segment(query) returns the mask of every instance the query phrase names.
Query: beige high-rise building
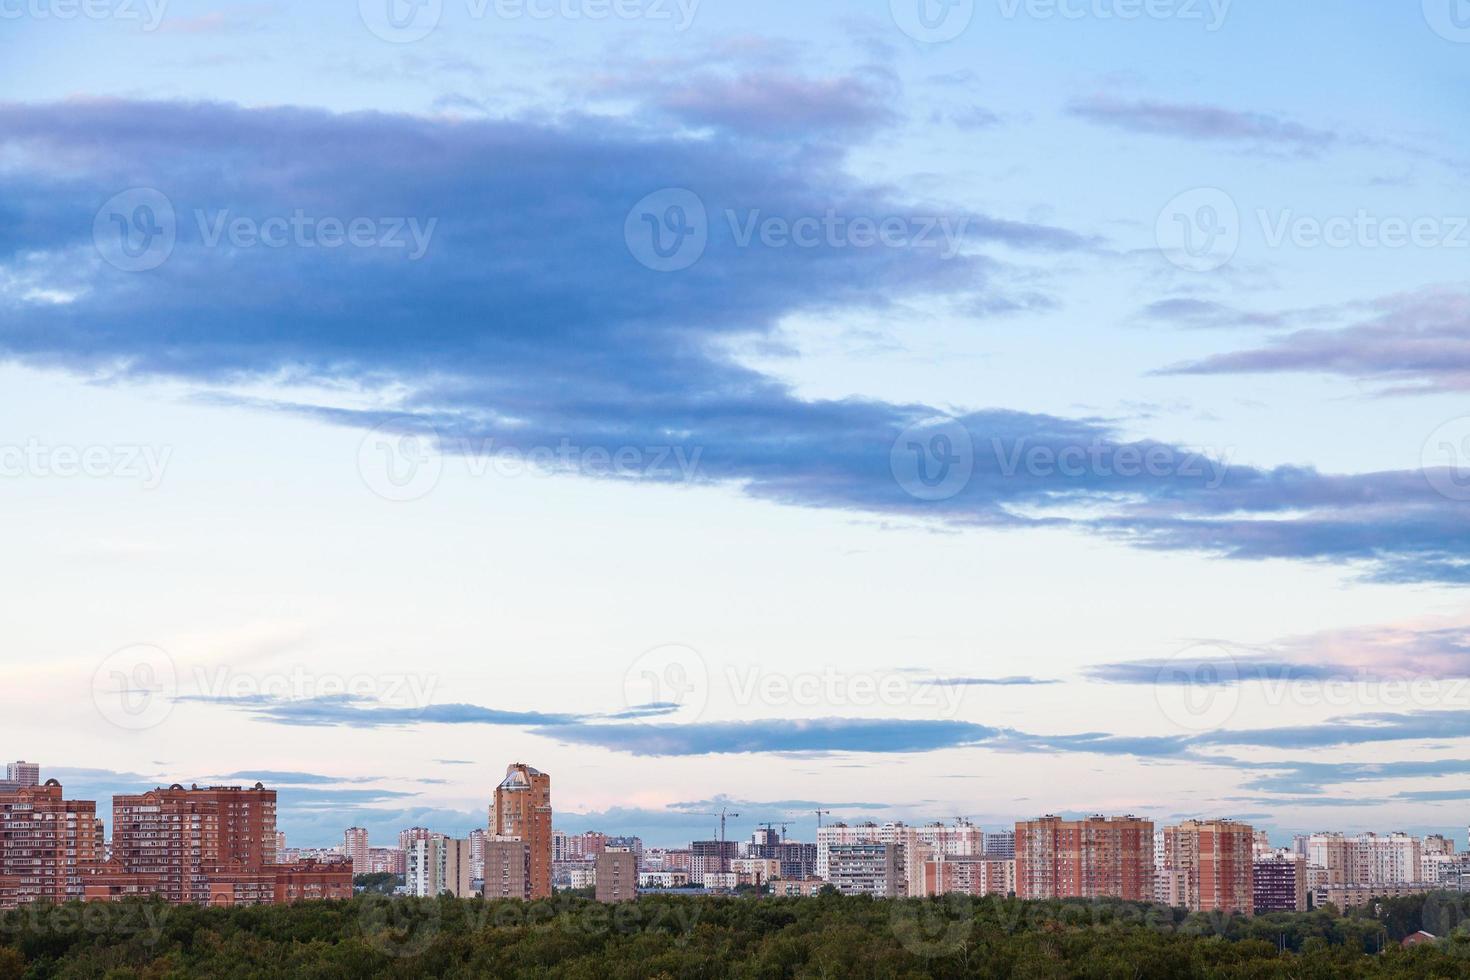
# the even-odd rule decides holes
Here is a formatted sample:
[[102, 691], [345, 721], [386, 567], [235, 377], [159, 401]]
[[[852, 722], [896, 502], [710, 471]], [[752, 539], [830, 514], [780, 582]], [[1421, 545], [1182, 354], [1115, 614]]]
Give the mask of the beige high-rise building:
[[350, 827], [344, 833], [344, 853], [352, 863], [354, 874], [365, 874], [370, 872], [370, 848], [369, 835], [366, 829], [358, 827]]
[[508, 767], [506, 776], [496, 789], [490, 808], [489, 838], [518, 838], [528, 846], [527, 899], [549, 898], [552, 893], [551, 869], [552, 861], [552, 816], [550, 776], [522, 763], [514, 763]]
[[459, 897], [473, 897], [476, 893], [472, 883], [472, 862], [470, 841], [462, 839], [454, 839], [441, 834], [431, 835], [413, 840], [406, 854], [406, 887], [409, 894], [418, 897], [435, 897], [445, 893]]
[[1249, 825], [1227, 820], [1189, 820], [1164, 829], [1161, 896], [1168, 904], [1199, 912], [1222, 912], [1252, 915], [1254, 911], [1254, 832]]
[[598, 857], [596, 863], [595, 896], [597, 901], [611, 903], [634, 900], [637, 896], [638, 873], [637, 856], [628, 848], [607, 848]]

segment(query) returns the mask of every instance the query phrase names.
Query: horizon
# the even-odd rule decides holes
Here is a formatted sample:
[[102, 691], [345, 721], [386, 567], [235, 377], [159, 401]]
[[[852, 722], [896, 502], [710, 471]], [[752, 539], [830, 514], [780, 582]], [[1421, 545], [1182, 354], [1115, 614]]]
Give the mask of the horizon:
[[0, 69], [0, 491], [10, 523], [0, 751], [38, 761], [75, 798], [103, 801], [133, 787], [261, 781], [280, 792], [281, 826], [292, 845], [331, 846], [348, 826], [463, 832], [480, 825], [506, 759], [550, 773], [557, 827], [684, 842], [721, 807], [815, 831], [817, 809], [858, 820], [1006, 825], [1044, 813], [1238, 818], [1282, 841], [1312, 831], [1443, 833], [1470, 849], [1470, 408], [1470, 139], [1462, 123], [1470, 34], [1455, 0], [1321, 12], [1243, 0], [880, 0], [808, 6], [705, 0], [348, 0], [304, 6], [246, 0], [32, 0], [2, 8], [8, 58]]

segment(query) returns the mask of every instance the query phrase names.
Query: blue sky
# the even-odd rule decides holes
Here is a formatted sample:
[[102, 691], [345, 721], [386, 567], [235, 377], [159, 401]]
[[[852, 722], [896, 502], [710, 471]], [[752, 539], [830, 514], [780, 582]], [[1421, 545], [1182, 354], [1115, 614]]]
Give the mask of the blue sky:
[[1466, 585], [1470, 223], [1463, 99], [1470, 45], [1457, 0], [1400, 5], [1100, 0], [829, 4], [430, 2], [390, 21], [387, 0], [313, 4], [26, 0], [1, 6], [0, 199], [0, 487], [11, 519], [3, 744], [100, 796], [146, 784], [272, 776], [293, 841], [330, 844], [344, 825], [475, 827], [504, 764], [521, 758], [552, 774], [560, 824], [686, 840], [723, 804], [809, 832], [819, 803], [846, 817], [1013, 819], [1056, 810], [1247, 817], [1281, 835], [1318, 828], [1455, 830], [1470, 792]]

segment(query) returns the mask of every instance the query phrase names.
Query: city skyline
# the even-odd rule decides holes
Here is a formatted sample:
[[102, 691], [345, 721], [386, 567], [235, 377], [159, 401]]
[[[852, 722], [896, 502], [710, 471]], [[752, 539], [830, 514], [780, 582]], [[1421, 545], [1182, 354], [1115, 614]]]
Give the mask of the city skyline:
[[9, 522], [0, 744], [92, 800], [174, 785], [271, 784], [290, 839], [325, 847], [354, 825], [376, 840], [420, 826], [468, 839], [514, 758], [555, 774], [557, 825], [669, 841], [708, 839], [726, 809], [741, 823], [970, 818], [988, 827], [1057, 815], [1137, 814], [1159, 825], [1234, 817], [1283, 840], [1325, 828], [1463, 834], [1470, 805], [1470, 344], [1470, 146], [1460, 97], [1470, 45], [1450, 0], [1318, 12], [1295, 5], [1195, 0], [868, 0], [842, 5], [633, 0], [625, 4], [431, 3], [367, 0], [295, 5], [227, 0], [34, 2], [5, 8], [0, 141], [0, 494]]

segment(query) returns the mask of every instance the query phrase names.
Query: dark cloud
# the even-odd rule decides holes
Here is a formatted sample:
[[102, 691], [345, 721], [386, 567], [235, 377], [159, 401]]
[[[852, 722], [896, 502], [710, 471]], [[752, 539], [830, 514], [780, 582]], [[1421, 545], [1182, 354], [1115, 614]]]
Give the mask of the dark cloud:
[[[739, 222], [761, 217], [946, 216], [847, 175], [842, 150], [829, 144], [785, 148], [722, 137], [681, 138], [626, 119], [462, 120], [198, 104], [76, 101], [52, 106], [0, 106], [0, 141], [11, 191], [0, 215], [0, 259], [12, 285], [0, 292], [6, 323], [0, 355], [113, 379], [180, 378], [212, 386], [223, 403], [234, 383], [266, 380], [404, 392], [392, 410], [369, 411], [256, 400], [247, 404], [365, 428], [408, 414], [437, 430], [445, 452], [473, 453], [492, 439], [496, 448], [670, 446], [698, 462], [696, 478], [784, 504], [846, 509], [975, 527], [1065, 526], [1102, 533], [1133, 545], [1244, 558], [1282, 557], [1347, 564], [1380, 579], [1462, 581], [1470, 533], [1456, 509], [1412, 473], [1329, 476], [1304, 467], [1233, 467], [1163, 442], [1123, 440], [1108, 419], [1068, 419], [994, 409], [964, 412], [953, 422], [974, 472], [947, 500], [920, 499], [895, 478], [894, 448], [905, 429], [944, 413], [932, 406], [856, 398], [810, 400], [731, 357], [730, 340], [771, 341], [780, 320], [802, 312], [880, 311], [914, 298], [993, 310], [1035, 305], [1010, 293], [1007, 267], [990, 253], [1089, 253], [1098, 243], [1067, 229], [952, 210], [958, 252], [936, 247], [856, 247], [828, 241], [806, 249], [740, 242]], [[258, 221], [292, 215], [437, 220], [422, 259], [410, 262], [403, 249], [206, 246], [207, 228], [223, 213]], [[177, 246], [166, 264], [148, 273], [125, 273], [103, 263], [92, 246], [93, 216], [114, 192], [142, 185], [165, 192], [179, 217]], [[708, 212], [709, 245], [694, 266], [661, 274], [638, 264], [624, 239], [625, 218], [645, 194], [674, 186], [698, 193]], [[652, 471], [637, 479], [682, 479], [681, 473]], [[1055, 460], [1083, 453], [1075, 473]]]

